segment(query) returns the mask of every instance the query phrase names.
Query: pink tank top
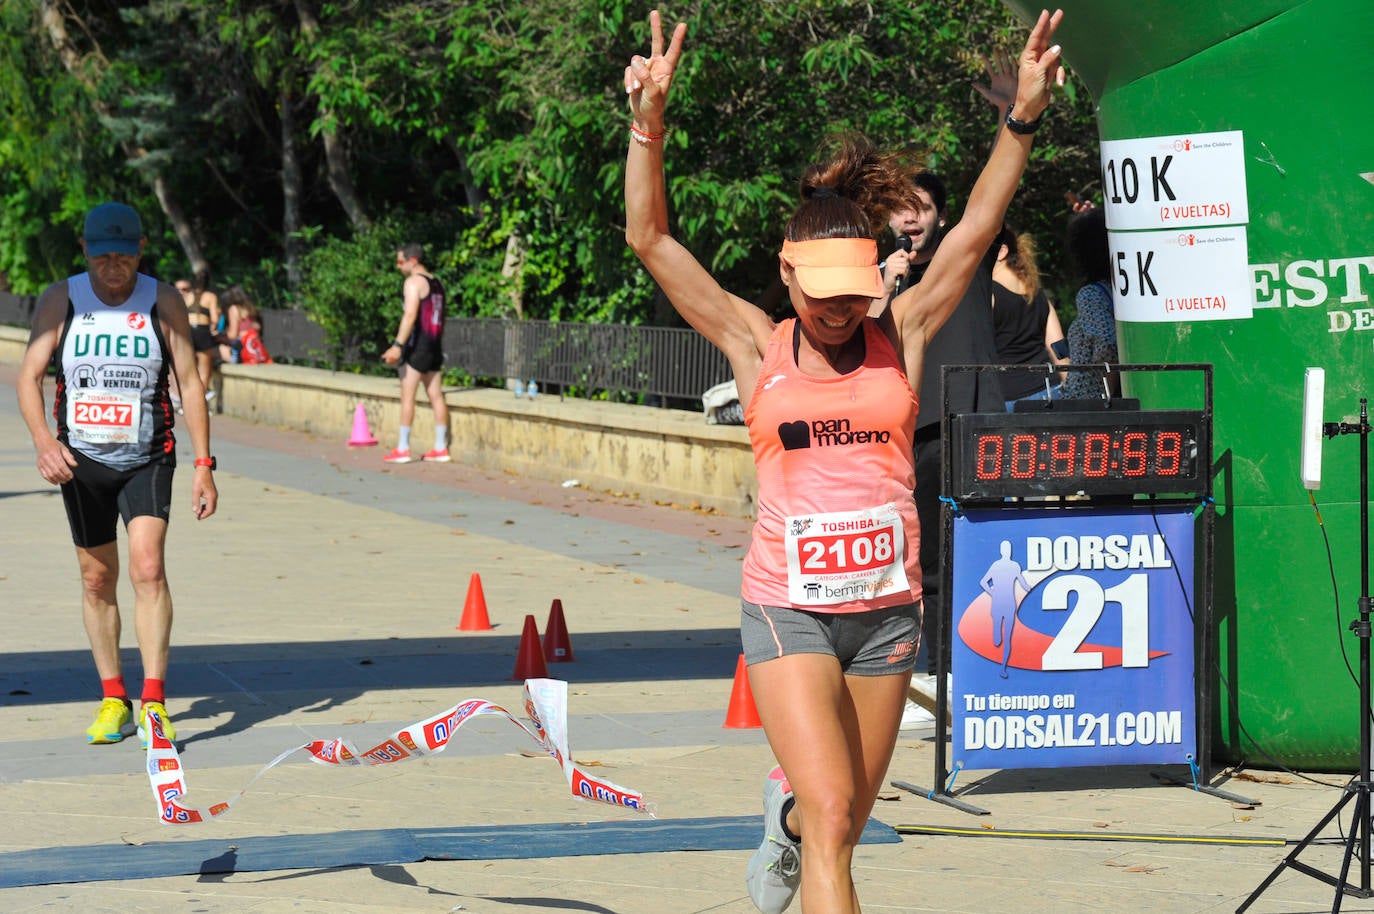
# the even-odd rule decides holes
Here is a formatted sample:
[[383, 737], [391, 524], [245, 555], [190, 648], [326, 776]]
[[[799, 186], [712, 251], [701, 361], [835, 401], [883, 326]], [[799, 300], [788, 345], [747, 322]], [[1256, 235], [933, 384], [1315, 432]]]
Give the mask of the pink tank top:
[[769, 341], [753, 396], [745, 415], [755, 458], [759, 486], [756, 525], [743, 569], [742, 597], [751, 603], [833, 613], [860, 612], [918, 601], [922, 593], [919, 559], [919, 523], [914, 502], [913, 436], [918, 403], [889, 339], [872, 319], [864, 320], [865, 359], [859, 368], [840, 378], [813, 378], [800, 373], [793, 354], [796, 319], [779, 324]]

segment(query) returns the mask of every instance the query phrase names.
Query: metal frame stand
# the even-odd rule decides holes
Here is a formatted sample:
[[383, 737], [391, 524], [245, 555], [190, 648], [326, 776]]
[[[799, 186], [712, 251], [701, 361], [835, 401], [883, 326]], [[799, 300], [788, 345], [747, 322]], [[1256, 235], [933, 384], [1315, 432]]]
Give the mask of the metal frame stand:
[[[1344, 795], [1237, 909], [1237, 914], [1245, 911], [1285, 869], [1291, 867], [1336, 888], [1332, 912], [1339, 912], [1345, 895], [1363, 898], [1374, 898], [1374, 889], [1371, 885], [1371, 793], [1374, 789], [1371, 779], [1371, 636], [1369, 574], [1370, 537], [1369, 533], [1368, 454], [1369, 425], [1367, 399], [1361, 398], [1358, 424], [1325, 422], [1323, 429], [1327, 437], [1345, 434], [1361, 435], [1359, 452], [1360, 468], [1359, 479], [1361, 579], [1361, 594], [1358, 601], [1359, 617], [1349, 625], [1360, 641], [1359, 660], [1360, 698], [1359, 773], [1345, 788]], [[1333, 876], [1297, 859], [1352, 799], [1355, 804], [1339, 875]], [[1347, 878], [1358, 847], [1360, 880], [1357, 886]]]
[[[1202, 541], [1202, 597], [1195, 622], [1196, 758], [1191, 760], [1194, 775], [1191, 781], [1162, 774], [1156, 777], [1232, 802], [1257, 805], [1259, 801], [1212, 787], [1211, 739], [1213, 692], [1211, 688], [1214, 555], [1215, 509], [1212, 498], [1211, 472], [1201, 490], [1193, 493], [1203, 512]], [[946, 623], [947, 613], [941, 612], [936, 624], [937, 678], [936, 729], [933, 788], [924, 788], [904, 781], [892, 780], [891, 786], [974, 815], [990, 815], [990, 811], [956, 798], [951, 792], [953, 776], [959, 772], [947, 769], [949, 749], [944, 732], [949, 713], [946, 650], [951, 634]], [[941, 553], [941, 587], [946, 600], [953, 588], [952, 539], [954, 516], [959, 507], [947, 495], [953, 490], [950, 409], [946, 390], [942, 390], [942, 470]], [[1199, 372], [1203, 377], [1203, 413], [1210, 430], [1213, 398], [1212, 365], [1200, 364], [1129, 364], [1110, 366], [1068, 366], [1102, 371]], [[1012, 370], [1007, 366], [968, 365], [945, 365], [945, 374]], [[1206, 453], [1198, 455], [1206, 467], [1212, 468], [1212, 441], [1208, 433]], [[1109, 408], [1117, 401], [1108, 401], [1103, 405]]]

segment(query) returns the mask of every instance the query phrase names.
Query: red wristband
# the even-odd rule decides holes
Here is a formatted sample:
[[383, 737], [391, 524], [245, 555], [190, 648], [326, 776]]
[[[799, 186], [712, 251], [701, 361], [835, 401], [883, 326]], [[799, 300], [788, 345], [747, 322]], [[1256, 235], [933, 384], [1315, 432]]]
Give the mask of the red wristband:
[[215, 457], [212, 456], [207, 458], [196, 458], [193, 465], [197, 468], [206, 467], [212, 470], [217, 469], [217, 461]]
[[655, 142], [663, 141], [668, 135], [668, 131], [665, 130], [659, 133], [653, 133], [643, 130], [631, 123], [630, 128], [630, 132], [633, 138], [641, 145], [648, 145]]

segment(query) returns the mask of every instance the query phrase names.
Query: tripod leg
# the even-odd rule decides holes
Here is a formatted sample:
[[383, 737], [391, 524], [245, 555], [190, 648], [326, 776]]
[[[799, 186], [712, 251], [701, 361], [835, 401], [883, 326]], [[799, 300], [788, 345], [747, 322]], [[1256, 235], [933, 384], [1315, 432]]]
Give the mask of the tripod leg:
[[[1285, 868], [1289, 866], [1330, 882], [1331, 877], [1321, 873], [1297, 860], [1298, 855], [1304, 851], [1357, 793], [1352, 789], [1348, 789], [1342, 798], [1294, 848], [1236, 910], [1236, 914], [1242, 914], [1267, 888], [1282, 872]], [[1338, 901], [1342, 892], [1338, 889], [1337, 895]], [[1352, 838], [1355, 833], [1352, 827]]]
[[1339, 914], [1348, 883], [1348, 876], [1356, 845], [1360, 842], [1363, 853], [1367, 842], [1368, 834], [1369, 797], [1368, 784], [1360, 784], [1358, 791], [1359, 795], [1355, 808], [1338, 881], [1335, 886], [1336, 890], [1331, 914]]
[[[1371, 622], [1371, 601], [1369, 587], [1369, 468], [1368, 437], [1373, 428], [1368, 423], [1368, 400], [1361, 397], [1359, 425], [1341, 423], [1337, 426], [1340, 434], [1360, 433], [1359, 479], [1361, 582], [1361, 594], [1358, 601], [1359, 618], [1348, 626], [1360, 640], [1360, 732], [1359, 749], [1360, 773], [1345, 787], [1345, 796], [1295, 848], [1238, 910], [1237, 914], [1245, 910], [1285, 867], [1291, 867], [1336, 888], [1332, 914], [1338, 914], [1345, 894], [1367, 899], [1374, 896], [1371, 886], [1371, 847], [1370, 796], [1374, 781], [1371, 777], [1371, 692], [1371, 636], [1374, 632]], [[1296, 859], [1299, 855], [1356, 793], [1358, 797], [1338, 879]], [[1351, 863], [1357, 843], [1360, 847], [1361, 881], [1360, 886], [1351, 886], [1348, 881]]]

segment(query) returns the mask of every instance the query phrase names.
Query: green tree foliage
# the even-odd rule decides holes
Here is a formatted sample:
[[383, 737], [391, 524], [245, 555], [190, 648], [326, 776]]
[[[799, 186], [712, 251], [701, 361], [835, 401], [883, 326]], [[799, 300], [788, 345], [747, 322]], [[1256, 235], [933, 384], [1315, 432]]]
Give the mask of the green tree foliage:
[[[401, 275], [393, 269], [396, 246], [407, 242], [390, 242], [395, 226], [388, 220], [376, 226], [375, 230], [351, 236], [325, 236], [311, 246], [304, 263], [307, 281], [303, 287], [303, 305], [325, 331], [330, 360], [337, 367], [349, 366], [362, 371], [375, 366], [395, 331], [397, 320], [392, 320], [390, 329], [383, 323], [388, 317], [399, 318]], [[386, 306], [394, 300], [395, 308]]]
[[104, 137], [104, 130], [81, 87], [66, 74], [51, 45], [34, 32], [34, 4], [18, 0], [0, 0], [0, 114], [4, 119], [4, 129], [0, 131], [0, 287], [11, 283], [19, 292], [31, 292], [55, 278], [65, 275], [77, 264], [79, 223], [84, 211], [105, 192], [113, 191], [122, 162]]
[[[826, 132], [841, 129], [859, 130], [883, 145], [914, 150], [948, 182], [954, 214], [985, 159], [1001, 116], [971, 86], [985, 76], [981, 54], [999, 48], [1018, 50], [1027, 30], [1000, 5], [982, 0], [946, 0], [940, 3], [810, 1], [791, 4], [706, 5], [688, 10], [689, 48], [681, 80], [675, 81], [674, 135], [668, 156], [671, 201], [683, 234], [716, 270], [725, 270], [736, 291], [756, 300], [767, 294], [759, 283], [774, 281], [777, 240], [783, 220], [795, 202], [797, 180]], [[1096, 133], [1089, 108], [1061, 98], [1038, 138], [1027, 180], [1009, 215], [1009, 222], [1040, 235], [1051, 259], [1057, 259], [1065, 212], [1063, 191], [1082, 187], [1096, 172]]]
[[[166, 215], [141, 174], [156, 166], [184, 201], [220, 282], [243, 281], [269, 306], [293, 300], [282, 288], [287, 241], [306, 247], [300, 303], [324, 322], [341, 353], [384, 339], [399, 303], [393, 245], [419, 239], [467, 314], [660, 324], [674, 319], [623, 242], [622, 184], [628, 135], [621, 74], [630, 54], [647, 50], [647, 6], [611, 0], [206, 0], [65, 0], [72, 35], [109, 62], [99, 96], [118, 113], [102, 120], [54, 54], [29, 0], [0, 0], [0, 110], [9, 128], [0, 138], [0, 265], [17, 291], [31, 291], [70, 268], [80, 212], [92, 201], [118, 192], [142, 209], [164, 273], [186, 271]], [[670, 204], [678, 234], [731, 290], [770, 307], [780, 301], [775, 252], [801, 170], [830, 131], [857, 128], [883, 144], [920, 150], [950, 184], [956, 210], [987, 153], [999, 115], [970, 85], [982, 76], [981, 51], [1019, 47], [1026, 31], [997, 0], [795, 0], [755, 3], [689, 1], [663, 10], [665, 21], [689, 23], [688, 49], [675, 86], [667, 158]], [[1090, 99], [1072, 83], [1050, 114], [1009, 221], [1037, 236], [1050, 289], [1068, 283], [1062, 248], [1066, 189], [1081, 191], [1097, 179], [1096, 131]], [[283, 224], [283, 103], [299, 120], [301, 230], [292, 236]], [[342, 150], [361, 210], [377, 217], [372, 228], [359, 231], [333, 188], [324, 136]], [[142, 157], [120, 156], [113, 138], [137, 141]]]

